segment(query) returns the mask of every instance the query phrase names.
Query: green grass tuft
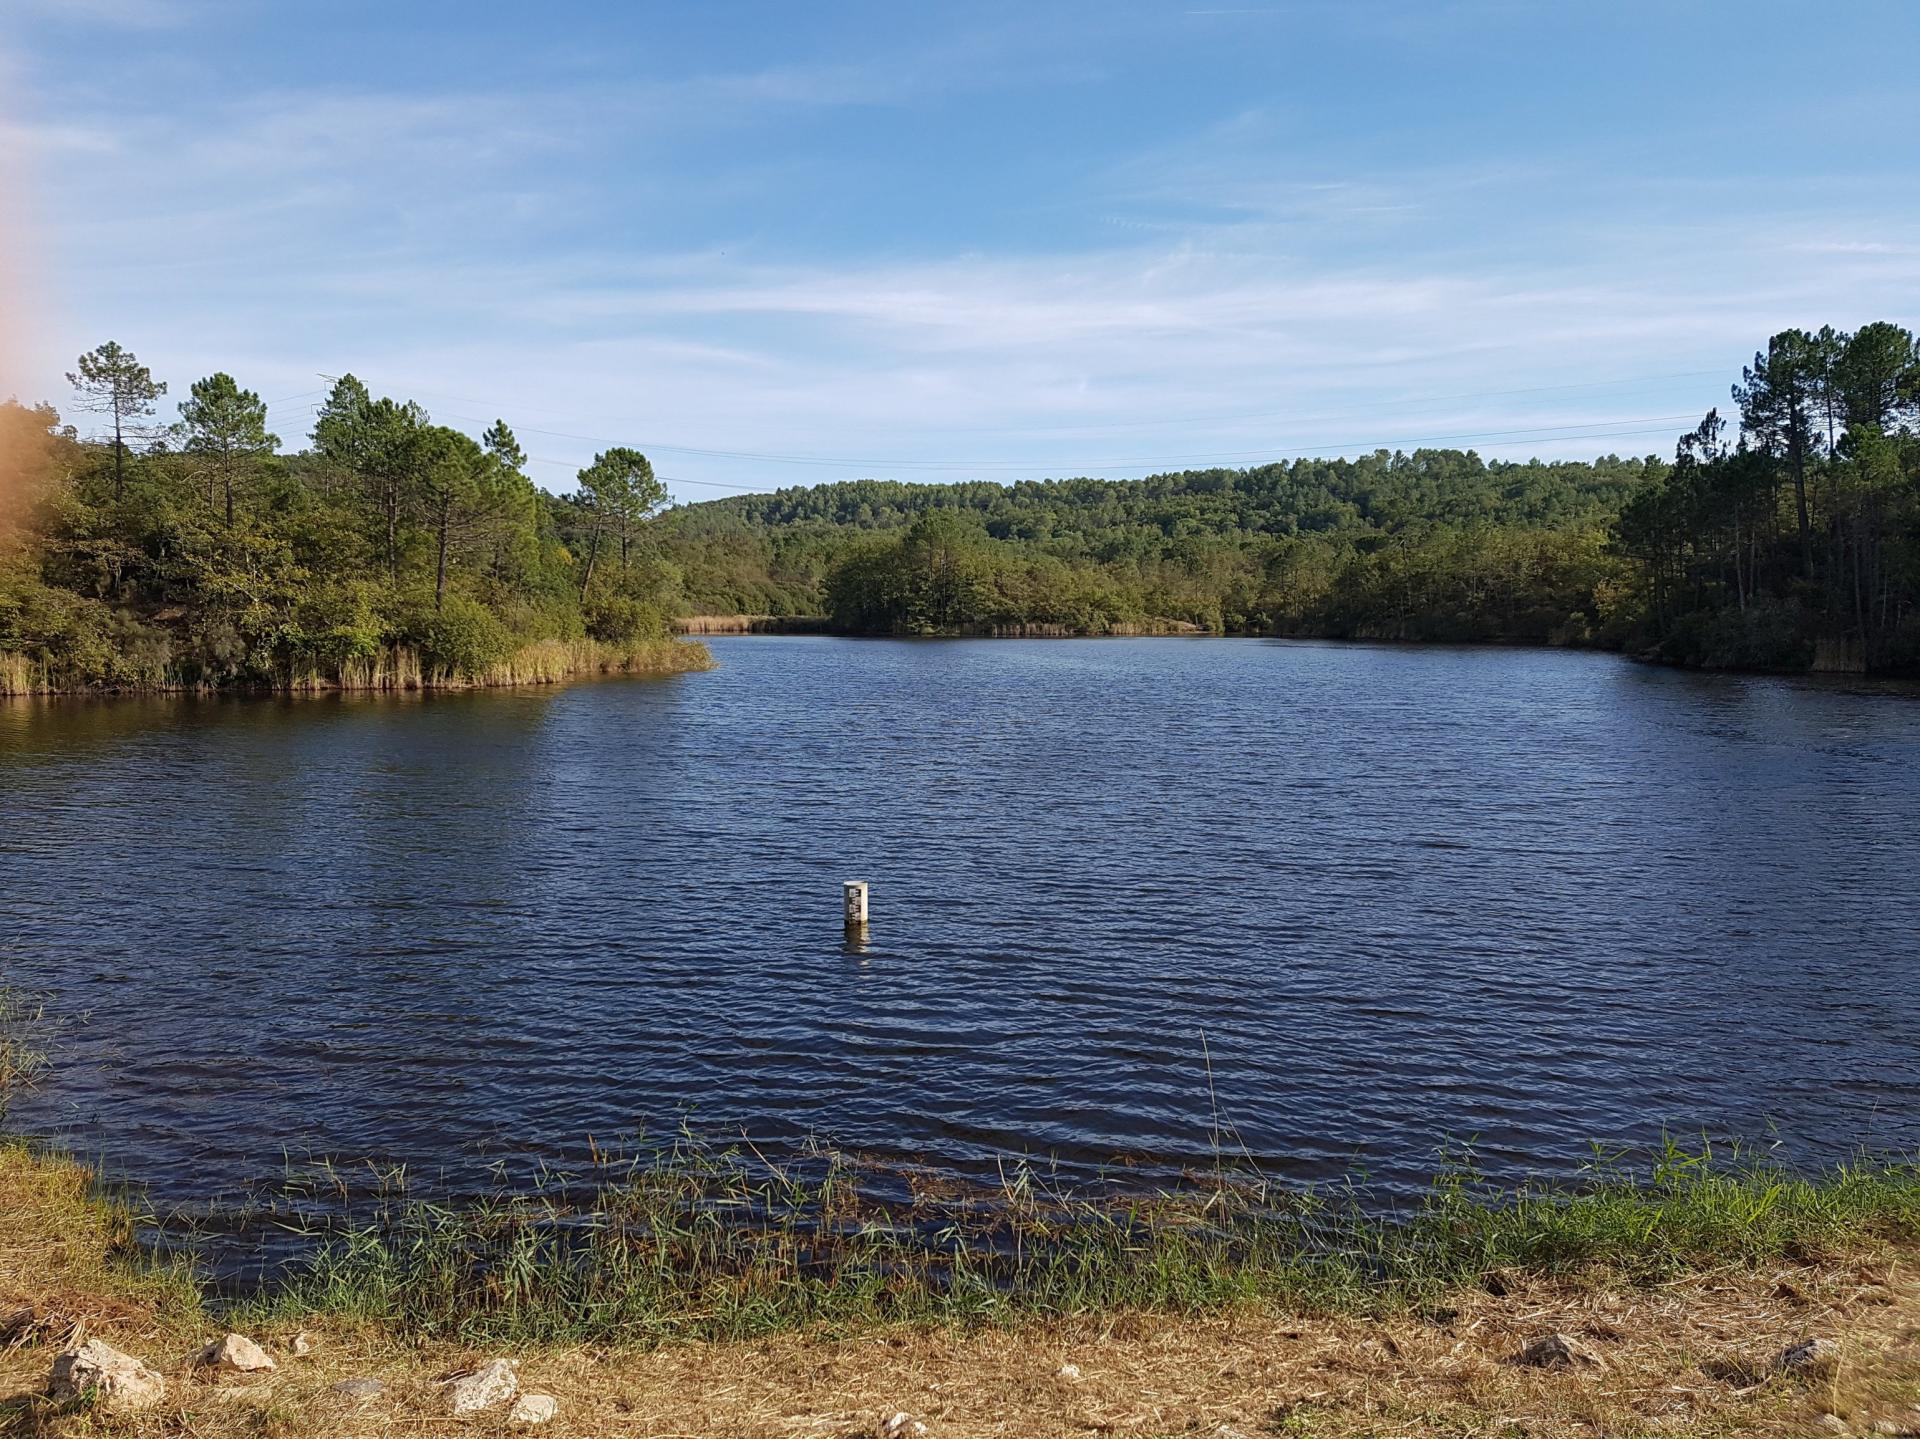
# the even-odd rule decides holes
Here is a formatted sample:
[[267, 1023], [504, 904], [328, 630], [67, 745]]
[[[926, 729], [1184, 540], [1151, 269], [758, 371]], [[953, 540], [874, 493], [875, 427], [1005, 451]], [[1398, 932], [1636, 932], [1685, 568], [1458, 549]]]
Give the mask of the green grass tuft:
[[0, 984], [0, 1118], [6, 1114], [10, 1097], [15, 1093], [37, 1082], [50, 1064], [51, 1026], [41, 999], [13, 986]]

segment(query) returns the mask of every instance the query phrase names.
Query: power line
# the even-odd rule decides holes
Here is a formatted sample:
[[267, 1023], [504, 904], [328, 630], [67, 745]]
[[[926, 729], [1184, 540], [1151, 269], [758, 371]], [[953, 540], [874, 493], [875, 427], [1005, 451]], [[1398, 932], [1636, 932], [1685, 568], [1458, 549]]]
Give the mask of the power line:
[[[1266, 408], [1129, 421], [1095, 422], [1067, 425], [1017, 426], [968, 426], [976, 434], [1006, 434], [1096, 431], [1151, 428], [1164, 425], [1191, 424], [1216, 424], [1237, 419], [1284, 418], [1293, 423], [1320, 423], [1366, 417], [1372, 411], [1350, 411], [1329, 415], [1299, 416], [1282, 409]], [[1704, 369], [1579, 382], [1398, 398], [1393, 403], [1397, 408], [1481, 398], [1495, 398], [1608, 388], [1724, 374], [1721, 369]], [[501, 409], [495, 400], [459, 396], [407, 384], [404, 388], [429, 398], [439, 397], [459, 404]], [[582, 439], [595, 443], [622, 443], [600, 437], [527, 427], [525, 431], [560, 438]], [[656, 442], [650, 448], [701, 453], [709, 452]], [[524, 413], [557, 413], [519, 405], [507, 406]]]
[[[1053, 467], [1056, 462], [994, 459], [925, 459], [902, 457], [858, 457], [750, 451], [676, 445], [662, 440], [638, 441], [650, 451], [766, 463], [932, 470], [983, 469], [1021, 470]], [[1466, 399], [1586, 390], [1718, 374], [1719, 370], [1699, 370], [1600, 380], [1409, 398], [1395, 402], [1395, 408]], [[1275, 453], [1266, 449], [1201, 454], [1182, 454], [1080, 462], [1085, 466], [1121, 469], [1219, 459], [1252, 458]], [[620, 438], [520, 425], [521, 432], [600, 445], [637, 443], [631, 436]], [[1342, 415], [1294, 416], [1282, 411], [1264, 410], [1244, 413], [1237, 417], [1284, 416], [1294, 425], [1362, 417], [1379, 411], [1348, 412]], [[439, 391], [442, 398], [490, 409], [497, 415], [527, 408], [490, 399], [456, 396]], [[1218, 423], [1235, 415], [1120, 423], [1116, 428], [1188, 423]], [[1682, 415], [1618, 420], [1621, 424], [1662, 422], [1696, 418], [1692, 411]], [[1019, 433], [1015, 430], [974, 427], [974, 434]], [[484, 416], [449, 414], [475, 424], [490, 422]], [[1091, 425], [1063, 427], [1069, 430], [1103, 428]], [[1567, 427], [1601, 422], [1566, 422]], [[1409, 440], [1401, 443], [1428, 443], [1437, 441]], [[432, 398], [433, 390], [417, 390]]]
[[[734, 482], [719, 482], [660, 474], [656, 477], [670, 484], [686, 484], [748, 492], [754, 489], [753, 485]], [[527, 463], [535, 463], [578, 471], [580, 467], [577, 463], [530, 455], [526, 455]]]
[[[1671, 433], [1666, 424], [1692, 418], [1691, 414], [1571, 423], [1537, 428], [1346, 442], [1301, 448], [1237, 452], [1270, 462], [1351, 453], [1369, 453], [1468, 440], [1477, 449], [1515, 448], [1550, 441], [1619, 439]], [[1163, 464], [1169, 471], [1211, 467], [1200, 463], [1204, 456], [1120, 464], [1096, 461], [1081, 467], [1043, 463], [1014, 466], [973, 465], [962, 462], [939, 466], [928, 464], [914, 468], [937, 472], [966, 473], [981, 469], [1017, 469], [1042, 472], [1048, 478], [1078, 477], [1090, 469], [1144, 469]], [[745, 492], [757, 489], [752, 483], [724, 482], [664, 474], [658, 477], [666, 483]], [[530, 455], [527, 462], [576, 471], [580, 467], [573, 461]], [[877, 468], [893, 468], [881, 462], [873, 462]], [[848, 478], [875, 478], [871, 475]]]
[[[1553, 431], [1590, 429], [1594, 427], [1675, 423], [1696, 418], [1692, 411], [1669, 415], [1561, 422], [1539, 427], [1398, 438], [1380, 442], [1341, 442], [1288, 451], [1271, 447], [1228, 452], [1186, 453], [1155, 456], [1078, 461], [1081, 469], [1125, 470], [1162, 466], [1195, 467], [1210, 461], [1275, 458], [1335, 451], [1364, 451], [1376, 448], [1534, 435], [1564, 439], [1601, 438], [1605, 435], [1550, 435]], [[1061, 468], [1060, 462], [1052, 460], [956, 459], [950, 460], [801, 455], [677, 446], [656, 441], [640, 441], [641, 447], [653, 451], [765, 463], [923, 471], [1023, 471]], [[523, 432], [599, 445], [626, 443], [608, 437], [527, 427]], [[471, 423], [486, 423], [475, 416], [442, 412]]]

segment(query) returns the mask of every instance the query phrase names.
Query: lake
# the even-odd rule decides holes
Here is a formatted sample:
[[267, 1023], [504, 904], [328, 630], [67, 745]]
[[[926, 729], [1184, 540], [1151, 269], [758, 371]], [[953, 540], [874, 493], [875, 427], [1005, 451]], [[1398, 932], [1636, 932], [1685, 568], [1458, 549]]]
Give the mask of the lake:
[[[0, 969], [65, 1020], [55, 1073], [14, 1112], [14, 1126], [57, 1136], [167, 1204], [228, 1202], [300, 1157], [407, 1167], [455, 1189], [678, 1126], [790, 1154], [809, 1138], [980, 1177], [1020, 1155], [1088, 1176], [1119, 1165], [1153, 1183], [1212, 1162], [1216, 1111], [1232, 1146], [1291, 1179], [1417, 1184], [1462, 1140], [1496, 1176], [1569, 1173], [1597, 1142], [1646, 1145], [1667, 1129], [1772, 1142], [1801, 1162], [1920, 1142], [1920, 691], [1892, 684], [1679, 673], [1600, 654], [1204, 640], [898, 641], [747, 637], [716, 640], [713, 674], [429, 697], [61, 702], [0, 706]], [[871, 881], [874, 925], [864, 951], [843, 940], [839, 884]]]

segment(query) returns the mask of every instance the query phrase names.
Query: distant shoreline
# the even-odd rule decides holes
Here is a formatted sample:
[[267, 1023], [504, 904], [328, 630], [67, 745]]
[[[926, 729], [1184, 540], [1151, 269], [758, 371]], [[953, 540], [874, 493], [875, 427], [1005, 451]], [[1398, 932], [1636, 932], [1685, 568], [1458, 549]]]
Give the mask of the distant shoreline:
[[1152, 620], [1097, 630], [1046, 624], [979, 625], [908, 634], [871, 633], [836, 628], [826, 616], [703, 615], [675, 618], [669, 622], [677, 635], [692, 637], [759, 635], [813, 635], [855, 639], [1085, 639], [1132, 638], [1260, 639], [1445, 648], [1464, 647], [1509, 650], [1524, 649], [1605, 653], [1656, 666], [1710, 673], [1832, 676], [1900, 680], [1920, 679], [1920, 672], [1900, 669], [1869, 669], [1856, 650], [1843, 646], [1818, 646], [1812, 663], [1804, 667], [1717, 666], [1697, 664], [1659, 654], [1594, 643], [1555, 643], [1523, 638], [1491, 637], [1422, 637], [1369, 633], [1285, 632], [1238, 629], [1212, 630], [1189, 622]]
[[682, 616], [669, 621], [676, 635], [695, 637], [750, 634], [806, 634], [856, 638], [1087, 638], [1176, 636], [1221, 637], [1223, 633], [1192, 622], [1159, 618], [1117, 623], [1100, 630], [1046, 622], [980, 623], [942, 628], [918, 633], [888, 633], [850, 630], [836, 626], [830, 617], [741, 614]]

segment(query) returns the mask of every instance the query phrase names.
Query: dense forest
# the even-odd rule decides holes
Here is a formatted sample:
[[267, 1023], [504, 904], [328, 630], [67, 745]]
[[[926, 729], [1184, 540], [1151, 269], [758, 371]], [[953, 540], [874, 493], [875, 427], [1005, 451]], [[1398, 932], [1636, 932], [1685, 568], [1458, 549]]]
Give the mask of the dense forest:
[[93, 687], [381, 687], [548, 678], [588, 668], [686, 666], [704, 655], [666, 641], [669, 615], [817, 616], [843, 632], [900, 634], [1205, 632], [1608, 646], [1682, 663], [1725, 667], [1920, 670], [1920, 363], [1910, 331], [1879, 322], [1853, 332], [1789, 330], [1773, 337], [1732, 387], [1729, 417], [1713, 411], [1664, 458], [1608, 456], [1591, 462], [1489, 462], [1470, 452], [1430, 449], [1172, 474], [1145, 479], [924, 485], [866, 479], [663, 509], [666, 490], [638, 450], [605, 450], [561, 497], [533, 485], [512, 430], [497, 421], [478, 440], [347, 376], [336, 382], [297, 452], [267, 430], [266, 405], [224, 373], [193, 382], [173, 424], [153, 419], [167, 387], [118, 344], [91, 351], [69, 377], [88, 435], [44, 405], [0, 404], [0, 692]]
[[641, 453], [613, 448], [580, 473], [577, 491], [559, 498], [533, 485], [512, 430], [497, 422], [479, 439], [435, 423], [419, 405], [373, 395], [350, 374], [334, 384], [301, 451], [283, 455], [261, 399], [222, 372], [192, 383], [172, 425], [153, 422], [166, 387], [129, 351], [109, 342], [83, 357], [70, 377], [76, 410], [97, 418], [97, 436], [85, 439], [50, 406], [0, 405], [0, 693], [93, 688], [390, 688], [550, 679], [590, 669], [676, 669], [705, 663], [703, 649], [666, 638], [671, 589], [651, 534], [666, 492]]
[[862, 480], [684, 506], [663, 520], [662, 549], [679, 574], [682, 612], [826, 616], [837, 629], [869, 633], [1121, 632], [1194, 627], [1217, 632], [1602, 645], [1692, 664], [1764, 668], [1920, 669], [1920, 368], [1910, 332], [1881, 322], [1852, 333], [1791, 331], [1775, 336], [1733, 387], [1734, 423], [1714, 412], [1678, 444], [1675, 459], [1605, 457], [1592, 462], [1488, 462], [1468, 451], [1424, 450], [1170, 474], [1142, 480], [927, 485]]
[[1101, 633], [1176, 625], [1231, 632], [1321, 633], [1419, 638], [1546, 639], [1565, 625], [1617, 561], [1607, 553], [1606, 528], [1630, 494], [1659, 477], [1665, 466], [1642, 460], [1489, 466], [1470, 453], [1424, 450], [1117, 481], [1086, 480], [942, 486], [863, 481], [710, 502], [673, 512], [663, 542], [682, 570], [687, 604], [699, 609], [828, 614], [840, 628], [868, 632], [1057, 627]]
[[1855, 332], [1789, 330], [1773, 337], [1731, 390], [1739, 421], [1735, 429], [1715, 411], [1679, 442], [1676, 461], [1661, 483], [1636, 492], [1615, 527], [1619, 549], [1634, 560], [1640, 623], [1666, 656], [1683, 661], [1733, 667], [1920, 670], [1920, 358], [1909, 330], [1877, 322]]

